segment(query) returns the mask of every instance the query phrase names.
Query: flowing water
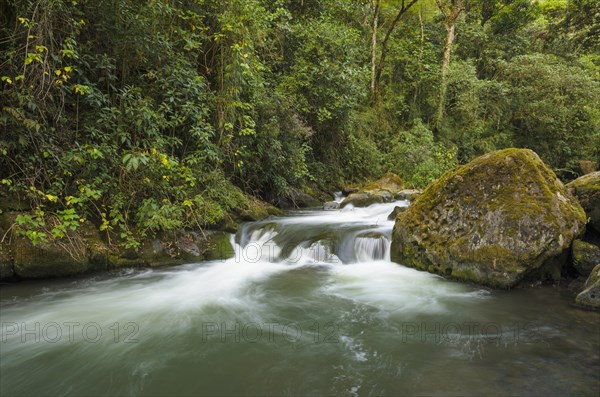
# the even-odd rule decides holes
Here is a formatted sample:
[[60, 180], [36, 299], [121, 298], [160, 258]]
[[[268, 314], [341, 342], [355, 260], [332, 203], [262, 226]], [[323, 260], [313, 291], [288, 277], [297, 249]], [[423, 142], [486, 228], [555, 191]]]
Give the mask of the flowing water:
[[359, 209], [347, 208], [335, 211], [303, 211], [244, 225], [233, 239], [237, 252], [234, 258], [158, 270], [128, 270], [59, 281], [24, 282], [0, 287], [0, 395], [133, 395], [156, 396], [193, 395], [329, 395], [352, 396], [408, 395], [538, 395], [543, 396], [600, 395], [600, 315], [573, 307], [565, 287], [540, 287], [510, 291], [495, 291], [458, 283], [389, 262], [390, 239], [393, 223], [386, 217], [400, 202]]

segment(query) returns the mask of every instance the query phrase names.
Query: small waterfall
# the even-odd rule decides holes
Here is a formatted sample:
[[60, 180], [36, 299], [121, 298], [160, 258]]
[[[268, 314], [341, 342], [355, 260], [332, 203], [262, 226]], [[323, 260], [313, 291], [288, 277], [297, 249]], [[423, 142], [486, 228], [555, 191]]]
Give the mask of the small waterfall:
[[[293, 265], [316, 263], [339, 264], [349, 264], [390, 259], [390, 242], [394, 222], [387, 218], [397, 205], [408, 205], [404, 200], [398, 202], [374, 205], [366, 208], [353, 208], [349, 206], [339, 211], [316, 211], [278, 218], [268, 218], [262, 221], [242, 224], [234, 240], [239, 244], [236, 248], [236, 258], [253, 262], [259, 260], [274, 263], [285, 263]], [[337, 200], [343, 199], [340, 191], [335, 194]]]
[[365, 262], [377, 260], [390, 260], [390, 247], [391, 243], [385, 236], [381, 235], [382, 236], [367, 236], [357, 237], [354, 244], [356, 257], [359, 262]]
[[[234, 244], [235, 255], [235, 259], [238, 260], [254, 262], [258, 261], [269, 262], [278, 262], [281, 254], [281, 248], [275, 243], [274, 239], [279, 233], [272, 227], [268, 226], [266, 227], [257, 229], [250, 232], [246, 229], [244, 229], [241, 239], [244, 243]], [[235, 242], [235, 238], [232, 240]]]
[[337, 203], [341, 203], [344, 199], [345, 197], [343, 193], [344, 192], [339, 191], [338, 192], [334, 192], [334, 199], [333, 201]]

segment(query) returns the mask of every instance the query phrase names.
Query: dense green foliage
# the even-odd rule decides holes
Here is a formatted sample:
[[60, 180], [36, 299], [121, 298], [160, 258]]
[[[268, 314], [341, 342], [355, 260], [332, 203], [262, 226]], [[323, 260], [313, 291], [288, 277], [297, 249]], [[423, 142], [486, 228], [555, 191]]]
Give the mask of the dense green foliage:
[[[580, 175], [580, 161], [597, 162], [600, 148], [600, 6], [596, 0], [468, 0], [458, 20], [442, 120], [434, 120], [439, 101], [440, 69], [445, 33], [442, 16], [434, 1], [419, 0], [407, 11], [391, 32], [381, 70], [380, 92], [374, 102], [369, 92], [371, 39], [374, 8], [371, 0], [147, 0], [0, 0], [0, 109], [0, 177], [4, 189], [28, 201], [36, 211], [18, 221], [33, 230], [52, 217], [52, 233], [59, 237], [77, 225], [76, 219], [92, 219], [101, 230], [112, 230], [135, 246], [134, 235], [217, 224], [233, 209], [248, 206], [247, 193], [271, 200], [293, 196], [298, 190], [327, 190], [393, 171], [411, 184], [423, 186], [454, 165], [491, 150], [511, 146], [531, 148], [565, 177]], [[384, 36], [404, 1], [381, 1], [378, 35]]]

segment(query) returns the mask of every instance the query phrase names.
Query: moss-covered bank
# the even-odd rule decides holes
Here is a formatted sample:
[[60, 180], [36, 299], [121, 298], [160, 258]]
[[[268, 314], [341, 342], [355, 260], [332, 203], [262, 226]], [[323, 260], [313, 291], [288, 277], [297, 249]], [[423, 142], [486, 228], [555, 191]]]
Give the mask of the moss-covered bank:
[[233, 248], [230, 242], [230, 234], [236, 231], [239, 222], [259, 220], [272, 215], [280, 215], [281, 211], [274, 207], [257, 199], [249, 199], [250, 206], [228, 214], [217, 230], [178, 230], [138, 239], [141, 243], [137, 249], [126, 248], [119, 239], [101, 232], [91, 222], [87, 221], [61, 239], [50, 238], [47, 242], [40, 242], [35, 245], [26, 237], [22, 235], [15, 221], [16, 217], [24, 212], [4, 212], [0, 217], [0, 280], [12, 280], [63, 277], [92, 272], [127, 267], [151, 267], [175, 265], [205, 260], [225, 259], [233, 256]]

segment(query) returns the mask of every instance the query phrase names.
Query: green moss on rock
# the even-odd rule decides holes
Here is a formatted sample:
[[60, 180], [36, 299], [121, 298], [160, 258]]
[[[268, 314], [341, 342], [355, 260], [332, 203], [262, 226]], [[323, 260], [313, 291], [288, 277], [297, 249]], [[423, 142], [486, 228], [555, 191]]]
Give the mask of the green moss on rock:
[[367, 185], [346, 197], [340, 205], [341, 208], [351, 204], [356, 207], [365, 207], [377, 203], [390, 202], [394, 200], [394, 195], [402, 190], [404, 183], [402, 179], [398, 175], [391, 173], [386, 173], [383, 177], [376, 181]]
[[227, 233], [219, 232], [213, 232], [206, 237], [208, 242], [207, 247], [204, 253], [204, 258], [208, 260], [224, 260], [230, 258], [234, 256], [234, 250], [231, 243], [231, 235]]
[[576, 240], [573, 242], [572, 249], [573, 265], [579, 274], [587, 277], [595, 266], [600, 262], [600, 249], [597, 245], [580, 240]]
[[84, 247], [77, 245], [66, 247], [51, 243], [43, 243], [33, 246], [27, 238], [22, 237], [18, 237], [13, 239], [12, 249], [14, 257], [14, 272], [20, 278], [40, 278], [61, 277], [85, 273], [89, 270], [89, 262]]
[[567, 186], [571, 193], [576, 196], [581, 204], [590, 220], [590, 224], [596, 231], [600, 233], [600, 170], [583, 176], [571, 182]]
[[257, 221], [265, 218], [272, 215], [277, 216], [283, 215], [283, 212], [274, 206], [265, 202], [252, 197], [250, 197], [248, 201], [248, 205], [244, 208], [237, 209], [237, 215], [244, 221]]
[[[392, 259], [396, 262], [421, 269], [433, 269], [435, 273], [446, 274], [446, 268], [451, 268], [451, 277], [494, 287], [509, 288], [562, 254], [570, 245], [572, 240], [584, 232], [585, 212], [555, 175], [530, 149], [507, 149], [487, 154], [448, 172], [427, 188], [419, 198], [404, 212], [398, 215], [393, 234]], [[552, 278], [556, 276], [556, 271], [549, 272]]]
[[576, 298], [576, 302], [581, 305], [587, 307], [596, 309], [600, 309], [600, 263], [592, 270], [584, 286], [583, 291], [578, 294]]

